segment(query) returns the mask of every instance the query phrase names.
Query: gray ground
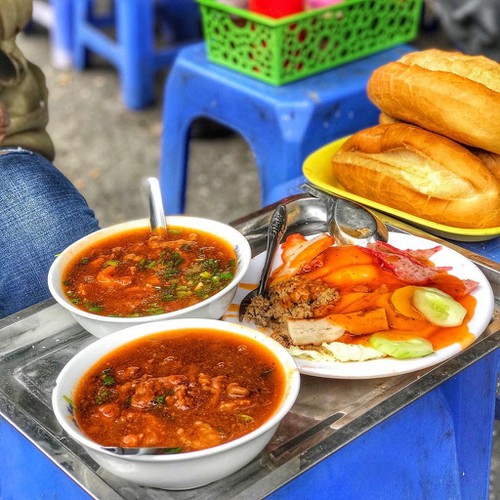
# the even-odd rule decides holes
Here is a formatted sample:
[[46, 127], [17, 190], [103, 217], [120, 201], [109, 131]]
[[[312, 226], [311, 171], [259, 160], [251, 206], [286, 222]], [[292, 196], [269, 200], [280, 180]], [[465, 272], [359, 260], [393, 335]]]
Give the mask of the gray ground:
[[[21, 36], [19, 42], [27, 57], [42, 68], [46, 76], [50, 94], [50, 131], [56, 146], [57, 155], [55, 163], [79, 189], [84, 195], [103, 226], [147, 216], [146, 204], [137, 187], [144, 176], [157, 175], [160, 155], [160, 142], [162, 125], [161, 104], [162, 85], [159, 81], [157, 105], [143, 111], [133, 113], [124, 108], [121, 99], [118, 78], [114, 69], [101, 65], [79, 73], [57, 70], [50, 65], [50, 47], [45, 33], [34, 33]], [[240, 137], [234, 135], [223, 139], [191, 140], [186, 214], [200, 215], [225, 222], [231, 221], [260, 207], [259, 182], [252, 152]], [[490, 499], [500, 498], [500, 440], [498, 436], [500, 424], [496, 421]], [[450, 44], [436, 33], [418, 39], [419, 47], [440, 46], [445, 48]]]

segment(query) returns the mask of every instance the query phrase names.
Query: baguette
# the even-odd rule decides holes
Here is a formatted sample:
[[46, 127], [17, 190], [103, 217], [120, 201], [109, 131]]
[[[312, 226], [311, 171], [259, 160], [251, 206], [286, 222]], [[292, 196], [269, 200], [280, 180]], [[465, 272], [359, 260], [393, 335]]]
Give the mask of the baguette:
[[402, 123], [392, 123], [373, 127], [360, 131], [347, 140], [332, 159], [333, 173], [341, 185], [349, 192], [433, 222], [459, 228], [487, 228], [500, 226], [500, 180], [498, 176], [500, 156], [492, 153], [471, 150], [449, 139], [416, 126]]
[[370, 99], [382, 112], [396, 119], [419, 126], [447, 137], [464, 144], [500, 154], [500, 64], [483, 56], [472, 56], [432, 49], [407, 54], [397, 61], [386, 64], [373, 72], [367, 84], [367, 92]]

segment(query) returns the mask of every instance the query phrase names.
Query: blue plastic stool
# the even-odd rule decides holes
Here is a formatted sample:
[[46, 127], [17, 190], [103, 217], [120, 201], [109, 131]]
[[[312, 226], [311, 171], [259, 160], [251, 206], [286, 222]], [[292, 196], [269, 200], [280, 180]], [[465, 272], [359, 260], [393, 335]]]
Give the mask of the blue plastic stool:
[[300, 175], [303, 161], [314, 150], [336, 139], [378, 122], [379, 112], [366, 96], [366, 83], [374, 69], [416, 49], [405, 44], [378, 54], [281, 87], [274, 87], [207, 61], [205, 42], [182, 49], [171, 69], [165, 87], [163, 118], [162, 154], [159, 176], [167, 212], [171, 214], [184, 212], [187, 175], [189, 131], [192, 122], [199, 117], [206, 117], [233, 129], [245, 138], [255, 155], [260, 181], [262, 202], [266, 204], [271, 201], [268, 195], [274, 187]]
[[[98, 16], [94, 12], [94, 0], [74, 0], [74, 37], [73, 64], [75, 68], [81, 70], [86, 68], [88, 52], [96, 53], [116, 67], [120, 75], [124, 104], [131, 109], [141, 109], [151, 104], [155, 95], [155, 78], [158, 71], [171, 65], [182, 45], [178, 43], [157, 47], [155, 29], [156, 14], [160, 12], [176, 16], [171, 23], [172, 31], [180, 33], [177, 40], [186, 40], [199, 39], [201, 35], [199, 24], [199, 8], [194, 0], [120, 0], [115, 0], [113, 12]], [[100, 29], [109, 27], [116, 30], [116, 40], [107, 35], [106, 30]]]
[[51, 62], [56, 68], [63, 69], [69, 69], [72, 65], [73, 33], [73, 0], [50, 0], [46, 1], [40, 0], [33, 0], [33, 21], [39, 24], [49, 30], [51, 41]]

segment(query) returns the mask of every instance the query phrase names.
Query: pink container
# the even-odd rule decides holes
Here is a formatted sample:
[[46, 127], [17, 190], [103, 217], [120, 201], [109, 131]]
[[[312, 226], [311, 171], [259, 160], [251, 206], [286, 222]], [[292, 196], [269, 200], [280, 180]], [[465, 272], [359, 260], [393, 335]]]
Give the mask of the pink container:
[[249, 7], [250, 11], [260, 14], [275, 18], [283, 17], [304, 11], [305, 7], [304, 0], [249, 0]]

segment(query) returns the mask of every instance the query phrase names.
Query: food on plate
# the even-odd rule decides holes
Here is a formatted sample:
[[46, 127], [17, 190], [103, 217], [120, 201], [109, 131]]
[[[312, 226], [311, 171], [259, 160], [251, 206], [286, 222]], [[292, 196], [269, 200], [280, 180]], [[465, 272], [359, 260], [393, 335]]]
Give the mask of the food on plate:
[[430, 49], [406, 54], [397, 61], [388, 63], [375, 70], [368, 81], [367, 90], [369, 98], [385, 114], [402, 121], [416, 125], [467, 145], [500, 154], [500, 64], [486, 57], [466, 55], [458, 52], [448, 52], [436, 49]]
[[345, 330], [342, 326], [334, 323], [327, 318], [295, 319], [287, 317], [284, 315], [279, 318], [286, 321], [286, 331], [285, 338], [289, 337], [289, 344], [297, 346], [312, 345], [320, 345], [325, 342], [329, 343], [334, 341], [343, 335]]
[[498, 173], [500, 166], [500, 155], [469, 149], [451, 140], [419, 127], [402, 123], [393, 123], [371, 127], [360, 131], [348, 139], [332, 157], [333, 173], [343, 188], [352, 193], [434, 222], [462, 228], [486, 228], [500, 226], [500, 180]]
[[[425, 356], [437, 350], [457, 342], [465, 346], [471, 343], [475, 337], [467, 329], [467, 323], [474, 313], [476, 302], [471, 293], [478, 285], [477, 281], [460, 279], [450, 274], [451, 268], [435, 266], [431, 259], [442, 247], [414, 250], [402, 250], [380, 240], [365, 247], [349, 245], [331, 246], [325, 249], [315, 244], [316, 251], [311, 253], [304, 236], [292, 233], [283, 244], [282, 262], [272, 273], [267, 297], [256, 297], [245, 314], [244, 321], [269, 329], [272, 337], [286, 347], [292, 355], [316, 361], [362, 361], [388, 356], [401, 359]], [[295, 262], [293, 266], [286, 262], [291, 259]]]
[[326, 314], [332, 310], [339, 297], [337, 289], [320, 280], [311, 280], [305, 279], [300, 276], [292, 276], [291, 278], [278, 281], [268, 289], [268, 297], [260, 295], [254, 298], [250, 304], [245, 314], [245, 320], [278, 330], [285, 327], [285, 319], [301, 319], [318, 317]]
[[189, 228], [169, 227], [167, 237], [151, 233], [149, 228], [131, 230], [108, 238], [87, 248], [73, 259], [63, 274], [63, 290], [74, 305], [83, 310], [104, 316], [130, 317], [156, 315], [178, 310], [200, 302], [216, 294], [230, 283], [235, 276], [237, 263], [235, 252], [229, 243], [211, 234]]
[[461, 325], [466, 314], [467, 310], [461, 304], [456, 301], [449, 295], [436, 288], [422, 287], [417, 287], [413, 294], [412, 301], [412, 305], [432, 324], [445, 327], [451, 327]]
[[81, 379], [74, 392], [72, 402], [76, 422], [81, 430], [94, 441], [104, 446], [137, 447], [162, 447], [169, 453], [189, 452], [219, 445], [247, 434], [267, 421], [282, 401], [286, 384], [286, 376], [280, 363], [273, 353], [253, 339], [218, 330], [208, 329], [182, 329], [141, 337], [115, 349], [95, 363]]
[[374, 349], [397, 359], [406, 359], [426, 356], [432, 354], [434, 351], [432, 343], [424, 338], [409, 338], [405, 340], [393, 339], [388, 338], [381, 334], [375, 334], [370, 336], [368, 342]]

